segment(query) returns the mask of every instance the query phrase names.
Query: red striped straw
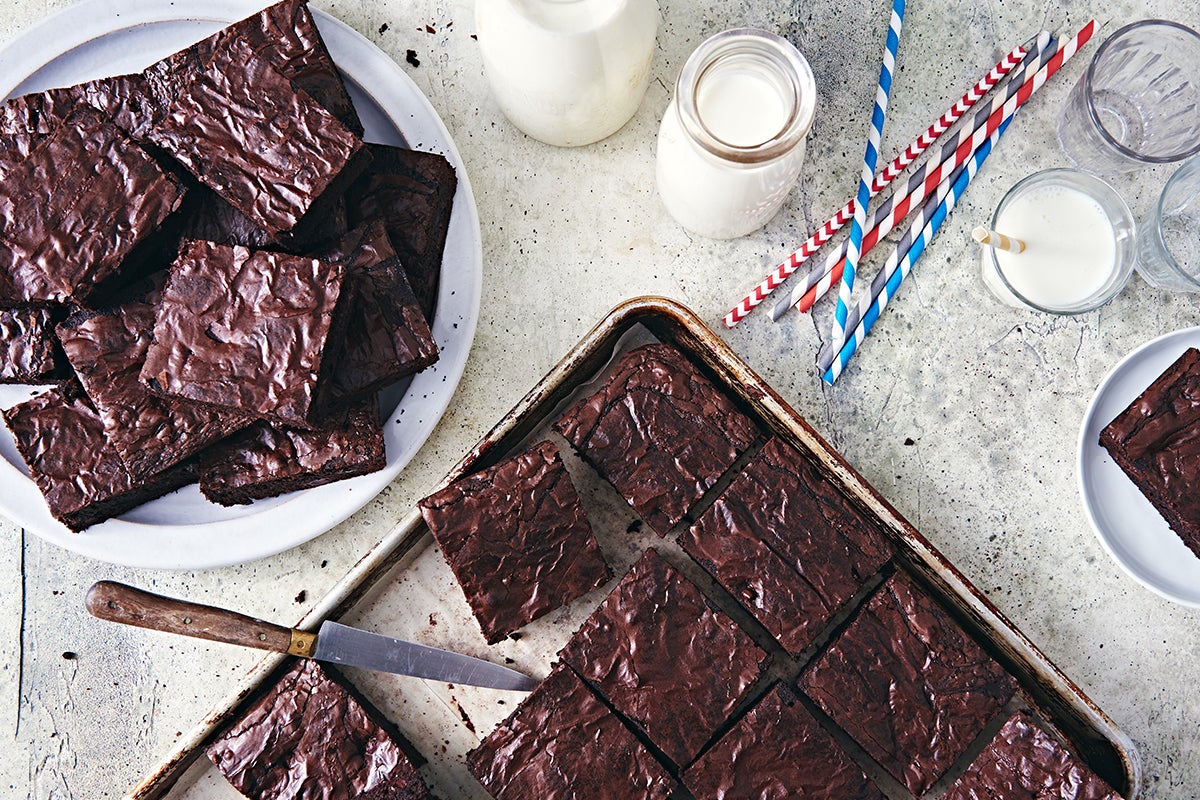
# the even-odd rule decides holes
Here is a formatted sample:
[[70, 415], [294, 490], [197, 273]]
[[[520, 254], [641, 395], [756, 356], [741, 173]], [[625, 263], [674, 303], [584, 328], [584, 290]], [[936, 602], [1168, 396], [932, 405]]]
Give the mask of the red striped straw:
[[[994, 110], [983, 125], [976, 129], [972, 136], [961, 143], [952, 156], [943, 161], [926, 179], [921, 189], [896, 203], [888, 218], [872, 231], [875, 235], [871, 240], [871, 246], [882, 236], [886, 236], [897, 221], [907, 215], [913, 204], [922, 200], [959, 166], [969, 160], [976, 148], [997, 129], [1004, 119], [1020, 107], [1090, 39], [1096, 29], [1093, 19], [1071, 39], [1062, 44], [1039, 71], [1027, 78], [1015, 95], [1001, 107]], [[803, 312], [810, 310], [817, 300], [839, 282], [844, 266], [843, 259], [801, 298], [796, 307]], [[864, 237], [863, 252], [868, 249], [868, 238]], [[882, 234], [878, 232], [885, 224], [887, 228]]]
[[[972, 87], [948, 110], [876, 176], [870, 188], [871, 197], [879, 192], [920, 155], [958, 119], [1025, 58], [1031, 43], [1016, 48], [995, 65], [989, 73]], [[794, 253], [774, 270], [723, 318], [726, 327], [732, 327], [744, 318], [817, 250], [853, 217], [856, 202], [852, 199], [829, 220]]]

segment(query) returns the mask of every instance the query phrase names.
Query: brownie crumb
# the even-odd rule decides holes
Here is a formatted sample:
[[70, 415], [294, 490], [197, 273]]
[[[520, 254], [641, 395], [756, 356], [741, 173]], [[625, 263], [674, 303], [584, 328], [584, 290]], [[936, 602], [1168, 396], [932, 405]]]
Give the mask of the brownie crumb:
[[307, 591], [302, 589], [294, 598], [294, 603], [301, 604], [305, 602], [307, 598]]
[[380, 35], [386, 33], [389, 28], [389, 24], [385, 22], [379, 27], [378, 31]]
[[430, 626], [437, 626], [438, 622], [435, 614], [430, 612], [428, 620]]
[[415, 67], [419, 67], [420, 63], [415, 50], [409, 49], [406, 52], [406, 62]]
[[643, 523], [641, 519], [636, 519], [629, 523], [626, 529], [626, 533], [632, 534], [639, 533], [642, 529]]
[[327, 566], [328, 562], [327, 560], [322, 560], [321, 565], [320, 563], [320, 568], [324, 569]]
[[916, 444], [915, 440], [911, 438], [906, 438], [904, 442], [905, 447], [906, 446], [912, 446]]
[[460, 716], [464, 724], [470, 732], [475, 733], [476, 729], [473, 723], [464, 709], [456, 703]]
[[436, 33], [436, 29], [432, 25], [426, 24], [425, 27], [425, 32], [432, 34]]
[[515, 641], [522, 639], [522, 634], [518, 632], [514, 632], [509, 634], [509, 638]]
[[62, 653], [62, 658], [66, 660], [74, 660], [77, 658], [77, 654], [72, 651], [66, 651]]
[[478, 36], [475, 34], [470, 34], [470, 38], [476, 41], [478, 41]]

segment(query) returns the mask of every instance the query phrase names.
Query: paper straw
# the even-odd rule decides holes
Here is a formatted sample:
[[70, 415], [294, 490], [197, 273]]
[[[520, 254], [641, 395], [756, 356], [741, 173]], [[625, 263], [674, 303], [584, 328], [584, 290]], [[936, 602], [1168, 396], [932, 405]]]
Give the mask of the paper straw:
[[[1032, 76], [1016, 87], [1016, 91], [999, 107], [991, 111], [982, 125], [969, 134], [965, 128], [960, 134], [958, 146], [937, 166], [926, 165], [926, 169], [919, 172], [913, 176], [914, 180], [931, 170], [933, 174], [924, 178], [924, 185], [920, 190], [927, 196], [931, 185], [950, 172], [960, 163], [964, 163], [979, 144], [994, 132], [1001, 122], [1019, 108], [1089, 40], [1096, 27], [1093, 19], [1071, 39], [1061, 45], [1045, 59], [1044, 65]], [[818, 279], [814, 287], [801, 298], [801, 302], [806, 304], [805, 310], [840, 278], [840, 270], [834, 265], [832, 272]], [[953, 142], [948, 142], [943, 151], [944, 155], [950, 152]]]
[[[949, 109], [885, 168], [876, 178], [872, 186], [872, 194], [878, 193], [921, 154], [968, 110], [1012, 70], [1025, 59], [1029, 49], [1044, 37], [1048, 42], [1049, 34], [1044, 32], [1039, 38], [1016, 48], [995, 65], [991, 71], [971, 88]], [[806, 241], [802, 247], [791, 255], [770, 274], [725, 317], [725, 323], [729, 328], [741, 320], [850, 220], [854, 212], [855, 204], [853, 198]]]
[[[880, 292], [867, 305], [865, 312], [852, 329], [852, 335], [841, 343], [835, 343], [828, 365], [822, 365], [822, 380], [830, 384], [834, 383], [843, 371], [859, 345], [870, 331], [906, 276], [923, 253], [926, 246], [939, 229], [992, 149], [993, 140], [989, 138], [977, 151], [947, 196], [939, 205], [905, 254], [893, 268]], [[995, 133], [1002, 135], [1011, 120], [1007, 118]]]
[[[929, 159], [924, 166], [910, 177], [905, 188], [882, 202], [873, 215], [868, 226], [873, 228], [885, 219], [891, 222], [888, 230], [901, 219], [955, 168], [963, 162], [946, 164], [946, 159], [954, 157], [960, 145], [971, 137], [977, 129], [985, 125], [990, 115], [1015, 96], [1027, 78], [1050, 61], [1056, 51], [1050, 47], [1055, 40], [1044, 31], [1018, 71], [1014, 72], [1004, 94], [996, 97], [988, 108], [981, 109], [970, 123], [962, 127], [956, 139], [946, 142], [941, 159]], [[802, 278], [773, 309], [771, 315], [773, 320], [779, 320], [787, 310], [796, 305], [804, 313], [841, 277], [841, 271], [830, 274], [845, 256], [845, 244], [837, 256], [832, 255]], [[904, 199], [912, 197], [906, 205]], [[887, 236], [886, 231], [877, 238]]]
[[1013, 253], [1023, 253], [1026, 248], [1025, 242], [1020, 239], [1008, 236], [981, 226], [975, 228], [972, 232], [972, 236], [979, 244]]

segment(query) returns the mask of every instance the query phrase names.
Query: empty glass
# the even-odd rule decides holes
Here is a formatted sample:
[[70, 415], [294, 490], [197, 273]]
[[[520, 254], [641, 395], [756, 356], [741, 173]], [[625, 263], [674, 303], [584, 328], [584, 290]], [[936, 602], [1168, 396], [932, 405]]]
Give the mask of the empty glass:
[[1145, 20], [1120, 28], [1101, 45], [1063, 107], [1058, 124], [1058, 137], [1062, 150], [1077, 167], [1099, 175], [1126, 173], [1148, 164], [1176, 162], [1200, 152], [1200, 35], [1188, 27], [1166, 20]]
[[1196, 156], [1180, 167], [1168, 181], [1158, 201], [1149, 213], [1142, 226], [1138, 239], [1137, 270], [1148, 283], [1157, 288], [1177, 291], [1200, 292], [1200, 156]]

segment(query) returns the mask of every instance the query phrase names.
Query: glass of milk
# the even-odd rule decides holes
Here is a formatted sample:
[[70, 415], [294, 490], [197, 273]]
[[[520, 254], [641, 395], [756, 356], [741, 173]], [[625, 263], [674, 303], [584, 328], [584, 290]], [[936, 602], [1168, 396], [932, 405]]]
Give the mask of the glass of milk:
[[659, 133], [656, 168], [659, 193], [670, 214], [686, 229], [704, 237], [720, 239], [738, 238], [760, 228], [777, 213], [796, 181], [805, 155], [805, 138], [813, 124], [816, 94], [814, 77], [808, 62], [790, 42], [770, 32], [754, 29], [734, 29], [717, 34], [701, 44], [688, 59], [679, 75], [674, 98], [664, 114]]
[[524, 133], [545, 143], [560, 146], [578, 146], [596, 142], [618, 131], [638, 110], [647, 89], [655, 46], [659, 12], [657, 0], [476, 0], [476, 27], [486, 74], [495, 99], [505, 116]]
[[1133, 270], [1135, 258], [1135, 222], [1125, 202], [1109, 184], [1088, 173], [1071, 169], [1052, 169], [1032, 174], [1014, 185], [1002, 199], [991, 219], [990, 229], [1025, 242], [1024, 252], [1016, 253], [989, 247], [983, 247], [983, 281], [997, 298], [1010, 306], [1063, 315], [1083, 314], [1104, 305], [1124, 288]]
[[1167, 182], [1159, 199], [1139, 228], [1137, 270], [1148, 283], [1157, 288], [1177, 291], [1200, 292], [1200, 155], [1182, 165]]

